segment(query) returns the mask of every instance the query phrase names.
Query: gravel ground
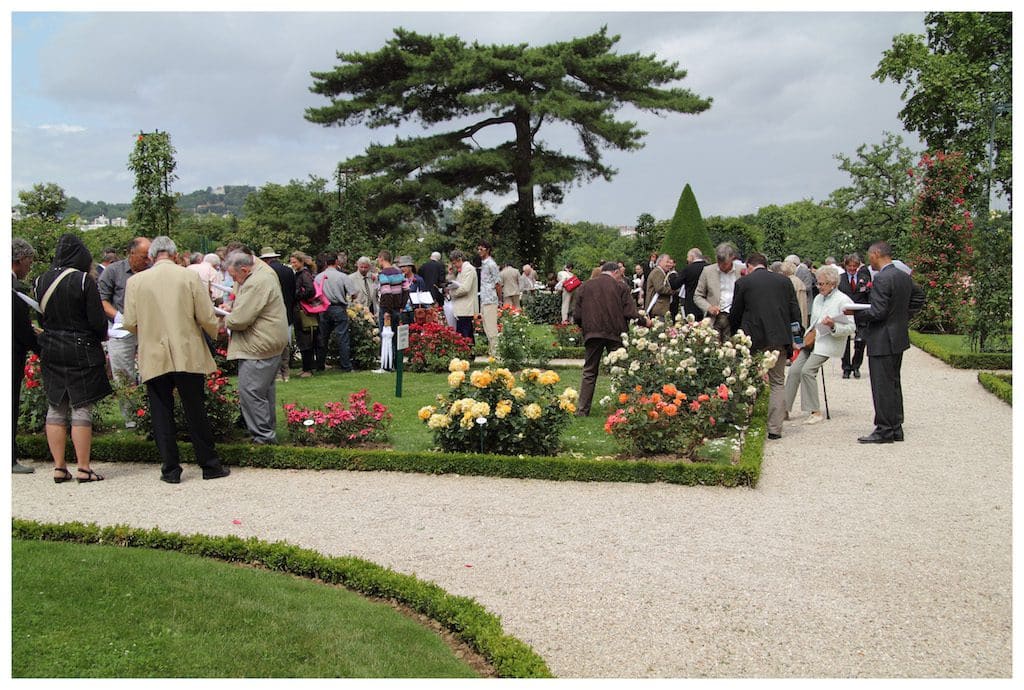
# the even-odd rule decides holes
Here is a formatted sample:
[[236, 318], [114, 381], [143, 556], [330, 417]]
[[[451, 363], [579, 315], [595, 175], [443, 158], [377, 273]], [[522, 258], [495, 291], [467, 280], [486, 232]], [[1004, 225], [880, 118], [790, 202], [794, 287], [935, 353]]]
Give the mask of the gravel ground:
[[96, 463], [109, 481], [94, 485], [53, 484], [43, 462], [35, 475], [13, 475], [12, 515], [44, 521], [76, 520], [286, 541], [333, 555], [351, 554], [437, 583], [452, 593], [471, 596], [501, 617], [506, 631], [532, 645], [561, 677], [1011, 677], [1012, 409], [981, 388], [973, 371], [955, 370], [914, 348], [904, 358], [905, 443], [882, 446], [858, 445], [856, 437], [871, 431], [872, 409], [866, 363], [862, 379], [841, 380], [837, 360], [825, 367], [832, 420], [812, 427], [789, 421], [781, 441], [769, 441], [757, 489], [532, 481], [454, 476], [235, 468], [228, 479], [203, 482], [196, 467], [187, 466], [182, 485], [162, 484], [154, 465]]

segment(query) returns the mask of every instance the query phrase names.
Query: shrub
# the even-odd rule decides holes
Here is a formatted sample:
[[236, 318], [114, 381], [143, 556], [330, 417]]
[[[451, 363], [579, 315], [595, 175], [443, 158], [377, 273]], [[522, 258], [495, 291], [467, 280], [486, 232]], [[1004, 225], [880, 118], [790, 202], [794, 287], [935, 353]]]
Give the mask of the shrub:
[[978, 372], [978, 381], [984, 388], [998, 397], [1004, 402], [1012, 406], [1012, 376], [1005, 374], [997, 374], [986, 372]]
[[618, 400], [621, 406], [606, 420], [605, 431], [613, 436], [627, 454], [634, 456], [657, 454], [675, 454], [696, 459], [695, 451], [716, 429], [725, 427], [720, 422], [722, 413], [726, 408], [730, 395], [728, 387], [722, 384], [715, 396], [700, 394], [691, 400], [672, 384], [665, 384], [661, 391], [649, 395], [637, 392], [620, 394]]
[[347, 309], [349, 317], [350, 349], [350, 359], [354, 368], [364, 370], [373, 370], [379, 368], [381, 341], [376, 317], [362, 304], [349, 304]]
[[710, 240], [695, 197], [690, 185], [687, 183], [682, 191], [674, 214], [661, 246], [661, 252], [667, 253], [681, 263], [691, 247], [699, 247], [706, 256], [714, 256], [714, 248]]
[[446, 372], [449, 361], [453, 358], [467, 357], [472, 353], [472, 340], [461, 335], [448, 326], [437, 323], [410, 324], [409, 337], [409, 345], [405, 352], [404, 367], [410, 372]]
[[631, 324], [629, 331], [623, 339], [623, 346], [605, 356], [604, 363], [610, 366], [612, 393], [639, 393], [648, 395], [661, 391], [664, 385], [671, 384], [691, 401], [702, 394], [717, 395], [720, 385], [725, 384], [730, 394], [724, 415], [735, 420], [745, 420], [771, 365], [769, 353], [751, 354], [750, 339], [740, 331], [722, 344], [708, 319], [698, 322], [691, 316], [679, 316], [672, 324], [656, 318], [651, 328]]
[[[222, 441], [228, 439], [234, 432], [234, 423], [238, 415], [239, 405], [239, 397], [223, 370], [219, 369], [206, 376], [205, 387], [204, 405], [215, 440]], [[148, 436], [152, 434], [152, 417], [145, 385], [115, 381], [114, 392], [115, 399], [127, 400], [130, 409], [135, 411], [136, 433]], [[187, 438], [189, 426], [180, 399], [176, 395], [174, 406], [174, 418], [179, 438]]]
[[523, 295], [521, 302], [522, 309], [533, 324], [555, 324], [561, 322], [561, 293], [541, 290], [534, 290]]
[[528, 369], [522, 371], [519, 380], [506, 368], [487, 368], [467, 374], [470, 364], [464, 360], [453, 359], [450, 364], [448, 395], [438, 396], [438, 404], [420, 408], [419, 417], [434, 433], [435, 441], [442, 451], [485, 451], [505, 455], [551, 455], [560, 448], [560, 435], [576, 410], [577, 392], [569, 387], [556, 396], [553, 388], [559, 381], [558, 373], [550, 370]]
[[39, 356], [33, 352], [28, 358], [24, 368], [24, 377], [21, 390], [18, 423], [18, 431], [30, 433], [36, 433], [43, 430], [45, 423], [45, 416], [48, 408], [48, 404], [41, 380], [41, 368]]
[[348, 408], [344, 407], [341, 402], [327, 402], [322, 410], [300, 407], [295, 403], [285, 404], [283, 408], [285, 412], [288, 432], [292, 441], [298, 445], [354, 446], [387, 441], [387, 429], [392, 417], [385, 406], [378, 402], [367, 407], [367, 389], [350, 394]]
[[553, 345], [562, 348], [578, 348], [584, 345], [582, 331], [579, 326], [572, 323], [558, 323], [550, 325], [555, 339]]
[[531, 338], [530, 331], [531, 321], [519, 308], [504, 304], [499, 310], [499, 328], [501, 335], [498, 340], [496, 351], [497, 358], [507, 369], [518, 370], [529, 364], [546, 365], [549, 349], [546, 345], [536, 342]]

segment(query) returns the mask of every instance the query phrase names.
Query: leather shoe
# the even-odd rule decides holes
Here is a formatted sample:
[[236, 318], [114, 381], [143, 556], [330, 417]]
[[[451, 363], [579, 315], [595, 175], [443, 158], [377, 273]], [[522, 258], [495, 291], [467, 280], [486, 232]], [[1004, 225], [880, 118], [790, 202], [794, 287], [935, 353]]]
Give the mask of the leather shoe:
[[160, 481], [171, 484], [179, 484], [181, 480], [180, 479], [180, 474], [176, 475], [172, 475], [168, 476], [162, 475], [160, 477]]
[[853, 369], [853, 377], [857, 379], [861, 379], [861, 375], [859, 369], [855, 369], [854, 371]]
[[770, 440], [778, 440], [782, 438], [782, 434], [768, 433], [766, 437]]
[[208, 472], [204, 471], [203, 476], [203, 480], [215, 479], [228, 476], [230, 473], [230, 468], [221, 466], [219, 469], [212, 470]]
[[874, 444], [884, 444], [893, 443], [893, 438], [886, 438], [876, 433], [873, 433], [867, 436], [862, 436], [857, 439], [859, 443]]
[[849, 371], [844, 371], [842, 375], [842, 378], [845, 379], [849, 379], [851, 374], [851, 372]]
[[893, 440], [896, 442], [904, 442], [904, 433], [902, 429], [897, 429], [894, 433]]

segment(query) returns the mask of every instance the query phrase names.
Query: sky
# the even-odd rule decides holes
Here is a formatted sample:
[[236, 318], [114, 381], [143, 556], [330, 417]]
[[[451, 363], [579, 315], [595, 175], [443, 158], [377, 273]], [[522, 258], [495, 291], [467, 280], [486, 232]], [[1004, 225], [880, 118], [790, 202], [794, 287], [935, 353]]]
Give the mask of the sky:
[[[858, 145], [881, 143], [886, 131], [901, 134], [907, 147], [922, 149], [916, 135], [906, 133], [899, 119], [902, 86], [870, 78], [897, 33], [924, 34], [923, 12], [473, 12], [15, 12], [10, 13], [11, 164], [9, 192], [12, 200], [35, 183], [54, 182], [80, 200], [129, 203], [134, 193], [127, 160], [139, 131], [168, 131], [177, 152], [177, 191], [184, 193], [215, 186], [281, 184], [315, 175], [330, 180], [339, 161], [364, 151], [367, 145], [425, 131], [418, 125], [371, 130], [362, 126], [326, 127], [305, 121], [304, 109], [328, 105], [328, 99], [309, 92], [313, 73], [338, 66], [336, 52], [379, 50], [398, 27], [488, 44], [558, 42], [595, 32], [603, 26], [621, 37], [615, 52], [650, 54], [679, 65], [688, 75], [676, 85], [714, 101], [705, 113], [653, 115], [627, 106], [617, 113], [648, 132], [639, 152], [605, 151], [605, 161], [619, 171], [611, 181], [598, 180], [571, 187], [562, 205], [539, 208], [561, 220], [633, 225], [644, 211], [660, 219], [671, 218], [684, 185], [691, 184], [703, 216], [752, 214], [763, 206], [811, 199], [819, 202], [850, 179], [839, 170], [835, 154], [855, 156]], [[581, 152], [577, 138], [565, 127], [542, 128], [541, 139], [572, 154]]]

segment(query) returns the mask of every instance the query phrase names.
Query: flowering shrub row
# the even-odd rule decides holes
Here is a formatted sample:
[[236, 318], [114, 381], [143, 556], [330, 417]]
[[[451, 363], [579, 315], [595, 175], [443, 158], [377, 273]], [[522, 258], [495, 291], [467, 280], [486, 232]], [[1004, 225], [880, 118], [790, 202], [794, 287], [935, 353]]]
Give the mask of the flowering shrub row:
[[584, 344], [582, 332], [579, 326], [569, 322], [550, 325], [555, 339], [552, 346], [559, 347], [582, 347]]
[[292, 441], [298, 445], [319, 445], [350, 446], [387, 441], [387, 432], [392, 416], [384, 405], [377, 401], [368, 407], [368, 394], [366, 388], [349, 395], [347, 408], [340, 402], [327, 402], [322, 409], [300, 407], [294, 403], [282, 405], [286, 415], [287, 428]]
[[567, 387], [558, 395], [554, 388], [561, 378], [552, 370], [524, 369], [518, 379], [506, 368], [487, 368], [469, 373], [469, 361], [454, 358], [449, 365], [449, 393], [438, 396], [437, 404], [425, 406], [419, 410], [419, 417], [434, 433], [435, 442], [444, 451], [483, 452], [510, 455], [552, 455], [559, 449], [561, 433], [576, 410], [577, 391]]
[[409, 330], [409, 345], [405, 352], [405, 368], [412, 372], [445, 372], [452, 357], [466, 357], [471, 354], [473, 344], [471, 340], [461, 335], [446, 325], [428, 322], [423, 324], [411, 324]]
[[[215, 440], [224, 440], [230, 437], [234, 429], [234, 423], [239, 413], [239, 399], [224, 370], [219, 369], [206, 376], [204, 404]], [[128, 400], [130, 410], [135, 410], [136, 432], [143, 435], [150, 435], [152, 431], [152, 418], [145, 386], [117, 380], [114, 387], [114, 398]], [[187, 437], [189, 427], [179, 398], [175, 395], [174, 418], [180, 437]]]

